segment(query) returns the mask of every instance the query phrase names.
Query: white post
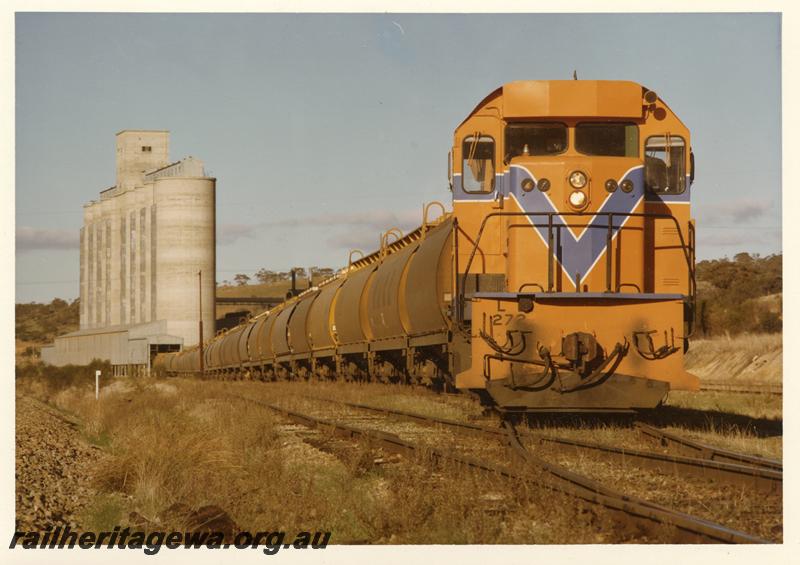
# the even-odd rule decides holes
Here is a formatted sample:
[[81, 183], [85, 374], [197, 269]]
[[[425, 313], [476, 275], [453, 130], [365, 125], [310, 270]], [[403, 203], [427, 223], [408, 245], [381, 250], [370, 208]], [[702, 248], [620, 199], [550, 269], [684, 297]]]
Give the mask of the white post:
[[99, 398], [99, 378], [101, 374], [101, 370], [96, 370], [95, 373], [95, 395], [97, 401]]

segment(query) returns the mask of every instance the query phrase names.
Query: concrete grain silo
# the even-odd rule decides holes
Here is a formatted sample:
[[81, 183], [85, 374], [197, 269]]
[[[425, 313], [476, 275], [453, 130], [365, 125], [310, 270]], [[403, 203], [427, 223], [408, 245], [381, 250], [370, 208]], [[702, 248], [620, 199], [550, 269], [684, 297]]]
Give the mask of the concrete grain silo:
[[157, 285], [154, 292], [157, 317], [168, 320], [168, 333], [184, 336], [186, 345], [197, 344], [199, 298], [198, 271], [202, 272], [202, 308], [205, 339], [214, 336], [215, 308], [215, 179], [178, 176], [157, 178], [153, 191], [155, 204], [157, 241], [152, 244], [156, 255], [155, 265]]
[[[143, 372], [155, 353], [197, 345], [201, 309], [205, 340], [215, 333], [215, 300], [216, 258], [215, 219], [216, 179], [206, 176], [202, 161], [191, 156], [175, 162], [169, 161], [169, 131], [125, 130], [116, 134], [116, 185], [100, 192], [100, 199], [84, 204], [84, 222], [80, 236], [80, 330], [57, 338], [53, 346], [42, 348], [43, 361], [56, 365], [89, 363], [93, 359], [109, 360], [118, 372]], [[201, 303], [198, 272], [202, 272], [202, 308]]]

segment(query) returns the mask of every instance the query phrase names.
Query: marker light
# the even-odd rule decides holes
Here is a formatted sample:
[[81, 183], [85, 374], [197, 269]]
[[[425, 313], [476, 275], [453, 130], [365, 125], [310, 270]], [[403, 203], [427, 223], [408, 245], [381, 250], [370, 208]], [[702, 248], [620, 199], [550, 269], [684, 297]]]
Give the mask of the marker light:
[[528, 192], [529, 192], [535, 188], [535, 184], [533, 180], [529, 178], [525, 178], [527, 179], [522, 180], [520, 185], [523, 191]]
[[549, 189], [551, 184], [549, 180], [545, 178], [538, 180], [538, 186], [537, 184], [538, 189], [542, 192], [547, 192]]
[[633, 190], [634, 186], [633, 182], [629, 179], [625, 180], [624, 179], [620, 185], [620, 187], [624, 193], [629, 193]]
[[583, 208], [587, 201], [587, 197], [585, 193], [579, 191], [575, 191], [570, 194], [569, 198], [569, 202], [574, 208], [579, 209]]
[[587, 182], [587, 178], [585, 174], [581, 171], [575, 171], [570, 174], [569, 179], [569, 183], [573, 188], [577, 189], [581, 189], [586, 186]]
[[617, 182], [613, 179], [608, 179], [605, 183], [605, 188], [607, 192], [612, 193], [616, 191], [618, 187]]

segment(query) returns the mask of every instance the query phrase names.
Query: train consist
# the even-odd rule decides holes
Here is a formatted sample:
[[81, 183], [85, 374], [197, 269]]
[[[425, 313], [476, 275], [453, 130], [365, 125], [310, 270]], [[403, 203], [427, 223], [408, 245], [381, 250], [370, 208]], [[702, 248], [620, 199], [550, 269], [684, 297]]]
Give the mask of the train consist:
[[470, 391], [504, 411], [614, 411], [657, 407], [670, 389], [697, 390], [698, 379], [683, 369], [695, 308], [694, 222], [690, 214], [690, 189], [695, 173], [689, 131], [656, 93], [630, 81], [523, 81], [506, 84], [489, 94], [456, 129], [447, 164], [453, 211], [435, 202], [424, 208], [421, 226], [404, 235], [395, 227], [382, 234], [378, 251], [354, 258], [337, 275], [210, 341], [204, 348], [157, 356], [154, 369], [168, 375], [199, 374], [212, 378], [361, 380], [423, 384], [437, 388]]

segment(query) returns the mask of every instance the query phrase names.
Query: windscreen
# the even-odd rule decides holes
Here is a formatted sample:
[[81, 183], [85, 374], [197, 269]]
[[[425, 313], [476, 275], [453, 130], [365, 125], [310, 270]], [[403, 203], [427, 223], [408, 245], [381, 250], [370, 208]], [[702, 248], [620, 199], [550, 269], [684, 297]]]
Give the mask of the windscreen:
[[488, 193], [494, 190], [495, 175], [494, 148], [494, 139], [489, 136], [477, 135], [479, 136], [469, 136], [464, 139], [462, 146], [462, 181], [464, 191], [472, 193]]
[[639, 153], [638, 127], [634, 124], [626, 123], [579, 123], [575, 129], [575, 147], [577, 151], [585, 155], [600, 156], [638, 157]]
[[645, 147], [645, 177], [647, 188], [651, 191], [657, 193], [683, 193], [686, 186], [686, 164], [685, 143], [682, 137], [666, 135], [664, 136], [654, 136], [647, 139]]
[[552, 155], [564, 152], [567, 148], [567, 129], [566, 124], [552, 123], [525, 123], [509, 124], [505, 131], [505, 161], [509, 162], [513, 158], [523, 155]]

